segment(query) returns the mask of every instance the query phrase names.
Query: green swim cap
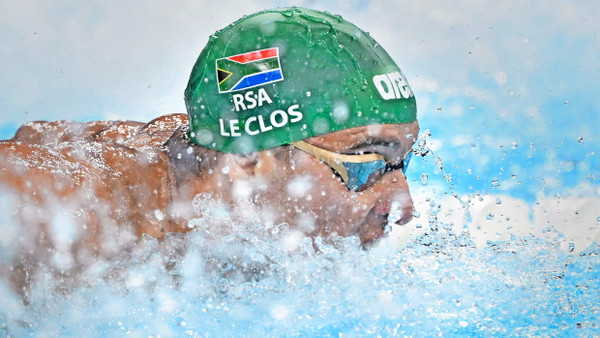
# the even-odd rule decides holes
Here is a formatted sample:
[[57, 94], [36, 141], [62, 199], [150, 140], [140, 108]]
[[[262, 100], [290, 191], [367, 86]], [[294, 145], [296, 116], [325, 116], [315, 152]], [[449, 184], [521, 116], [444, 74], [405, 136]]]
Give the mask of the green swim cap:
[[339, 16], [314, 10], [292, 7], [264, 11], [242, 18], [212, 35], [193, 68], [185, 94], [185, 99], [190, 122], [190, 138], [195, 144], [229, 153], [247, 153], [270, 148], [315, 136], [349, 128], [368, 125], [413, 122], [416, 118], [416, 104], [414, 96], [402, 72], [385, 50], [365, 32]]

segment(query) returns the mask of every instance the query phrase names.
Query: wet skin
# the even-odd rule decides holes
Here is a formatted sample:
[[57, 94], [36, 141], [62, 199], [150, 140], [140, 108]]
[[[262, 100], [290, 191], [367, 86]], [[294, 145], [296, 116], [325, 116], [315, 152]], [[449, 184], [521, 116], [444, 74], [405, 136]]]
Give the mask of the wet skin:
[[[12, 140], [0, 141], [0, 185], [16, 193], [23, 211], [17, 218], [43, 230], [49, 223], [48, 216], [58, 205], [68, 210], [83, 228], [77, 230], [80, 247], [100, 247], [104, 229], [131, 228], [138, 237], [146, 233], [161, 240], [167, 232], [187, 232], [187, 221], [196, 216], [190, 204], [198, 193], [210, 193], [213, 198], [246, 217], [251, 206], [263, 222], [276, 224], [286, 222], [295, 230], [309, 236], [327, 236], [333, 233], [343, 236], [359, 235], [362, 244], [371, 242], [382, 236], [392, 202], [399, 202], [403, 214], [397, 224], [404, 224], [411, 219], [412, 204], [405, 176], [400, 170], [388, 172], [364, 190], [357, 192], [350, 191], [331, 168], [312, 155], [288, 145], [248, 155], [215, 153], [211, 170], [193, 171], [183, 160], [195, 159], [200, 147], [190, 144], [179, 127], [187, 125], [187, 115], [176, 114], [159, 118], [145, 125], [135, 122], [96, 122], [80, 124], [68, 122], [34, 122], [22, 127]], [[351, 154], [374, 152], [384, 155], [389, 163], [399, 163], [410, 150], [418, 133], [418, 123], [414, 122], [352, 128], [304, 140], [328, 151]], [[174, 149], [172, 140], [184, 142], [185, 148]]]
[[[406, 224], [412, 217], [412, 203], [406, 178], [401, 170], [389, 171], [363, 191], [356, 192], [350, 191], [332, 169], [315, 157], [288, 145], [286, 149], [267, 150], [257, 153], [255, 157], [250, 159], [237, 155], [225, 154], [216, 171], [225, 166], [229, 169], [226, 180], [219, 174], [207, 180], [217, 182], [205, 190], [234, 205], [236, 197], [228, 193], [235, 190], [233, 185], [241, 180], [247, 181], [246, 186], [253, 187], [252, 199], [255, 204], [269, 210], [267, 222], [287, 222], [292, 227], [308, 235], [326, 237], [334, 233], [343, 236], [359, 235], [362, 244], [370, 243], [383, 235], [393, 201], [399, 203], [402, 215], [396, 224]], [[400, 164], [410, 150], [418, 134], [418, 122], [413, 123], [380, 125], [352, 128], [305, 140], [306, 142], [330, 151], [348, 154], [357, 154], [373, 152], [385, 155], [387, 163]], [[277, 152], [283, 152], [287, 156], [277, 156]]]

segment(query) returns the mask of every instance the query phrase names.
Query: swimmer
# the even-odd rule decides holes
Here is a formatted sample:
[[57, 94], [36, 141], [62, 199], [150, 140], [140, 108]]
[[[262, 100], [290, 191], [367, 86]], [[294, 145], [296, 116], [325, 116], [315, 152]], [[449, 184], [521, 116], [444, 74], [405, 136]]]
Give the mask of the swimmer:
[[[312, 237], [333, 235], [357, 236], [364, 246], [383, 236], [392, 205], [398, 205], [402, 216], [395, 223], [405, 225], [412, 217], [412, 202], [404, 171], [419, 129], [414, 96], [402, 72], [385, 50], [365, 32], [338, 16], [308, 9], [288, 8], [260, 12], [243, 18], [212, 35], [194, 66], [185, 94], [187, 113], [162, 116], [146, 124], [128, 121], [71, 122], [32, 122], [24, 124], [12, 139], [0, 141], [0, 189], [13, 193], [15, 209], [9, 211], [25, 227], [38, 229], [34, 243], [46, 242], [74, 253], [74, 260], [85, 260], [101, 251], [118, 253], [118, 243], [106, 244], [105, 236], [129, 229], [116, 242], [148, 235], [161, 240], [168, 232], [190, 232], [188, 221], [197, 216], [191, 203], [196, 195], [203, 194], [243, 215], [248, 203], [262, 210], [261, 219], [272, 224], [287, 222], [291, 228]], [[53, 235], [50, 230], [67, 226], [66, 236]]]

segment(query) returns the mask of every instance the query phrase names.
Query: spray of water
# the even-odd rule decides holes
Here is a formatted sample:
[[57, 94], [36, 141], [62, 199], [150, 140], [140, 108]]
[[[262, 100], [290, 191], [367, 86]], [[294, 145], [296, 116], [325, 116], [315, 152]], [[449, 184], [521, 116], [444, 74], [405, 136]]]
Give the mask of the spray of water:
[[[413, 151], [426, 160], [433, 159], [449, 182], [448, 188], [433, 187], [425, 181], [423, 186], [437, 189], [417, 204], [416, 219], [404, 227], [414, 235], [401, 238], [398, 227], [390, 228], [389, 235], [369, 250], [362, 249], [357, 237], [308, 238], [285, 224], [266, 224], [257, 217], [246, 217], [267, 211], [254, 209], [243, 217], [205, 195], [198, 195], [193, 202], [198, 217], [190, 219], [188, 225], [193, 230], [186, 234], [168, 234], [163, 242], [147, 236], [114, 257], [96, 258], [88, 265], [67, 273], [52, 259], [30, 266], [35, 278], [25, 303], [21, 294], [11, 288], [5, 277], [0, 280], [0, 331], [5, 336], [46, 335], [79, 336], [112, 336], [130, 334], [137, 336], [183, 336], [380, 335], [430, 336], [435, 335], [588, 335], [598, 331], [598, 292], [600, 285], [600, 247], [595, 244], [575, 250], [563, 250], [560, 242], [518, 232], [508, 237], [488, 237], [482, 244], [473, 225], [482, 213], [493, 223], [502, 218], [500, 210], [488, 212], [478, 206], [479, 196], [460, 196], [454, 192], [451, 177], [444, 172], [443, 163], [425, 144], [429, 136], [426, 132]], [[1, 239], [0, 253], [3, 277], [10, 275], [20, 254], [19, 242]], [[53, 229], [56, 244], [69, 242], [69, 218], [54, 218], [58, 220]], [[13, 239], [23, 235], [9, 214], [1, 214], [2, 233]], [[2, 195], [3, 211], [13, 208], [11, 195]], [[511, 200], [493, 198], [491, 204], [497, 207], [509, 206]], [[449, 201], [453, 200], [460, 212], [448, 212]], [[49, 252], [50, 258], [61, 252], [59, 245]], [[517, 218], [507, 223], [517, 227]]]

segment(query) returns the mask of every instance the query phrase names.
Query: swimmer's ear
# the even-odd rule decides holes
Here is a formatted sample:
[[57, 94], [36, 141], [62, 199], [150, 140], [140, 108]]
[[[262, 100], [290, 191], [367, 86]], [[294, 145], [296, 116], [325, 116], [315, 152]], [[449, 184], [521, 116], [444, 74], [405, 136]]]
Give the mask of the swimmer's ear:
[[[277, 165], [278, 161], [276, 156], [271, 150], [267, 150], [249, 154], [226, 154], [226, 165], [230, 168], [228, 176], [233, 179], [251, 176], [270, 176], [277, 171]], [[235, 168], [235, 171], [230, 169]]]
[[259, 156], [255, 153], [250, 154], [228, 154], [228, 158], [226, 161], [227, 164], [232, 170], [229, 171], [230, 176], [234, 176], [231, 178], [242, 178], [239, 176], [251, 176], [255, 174], [255, 169], [259, 161]]

